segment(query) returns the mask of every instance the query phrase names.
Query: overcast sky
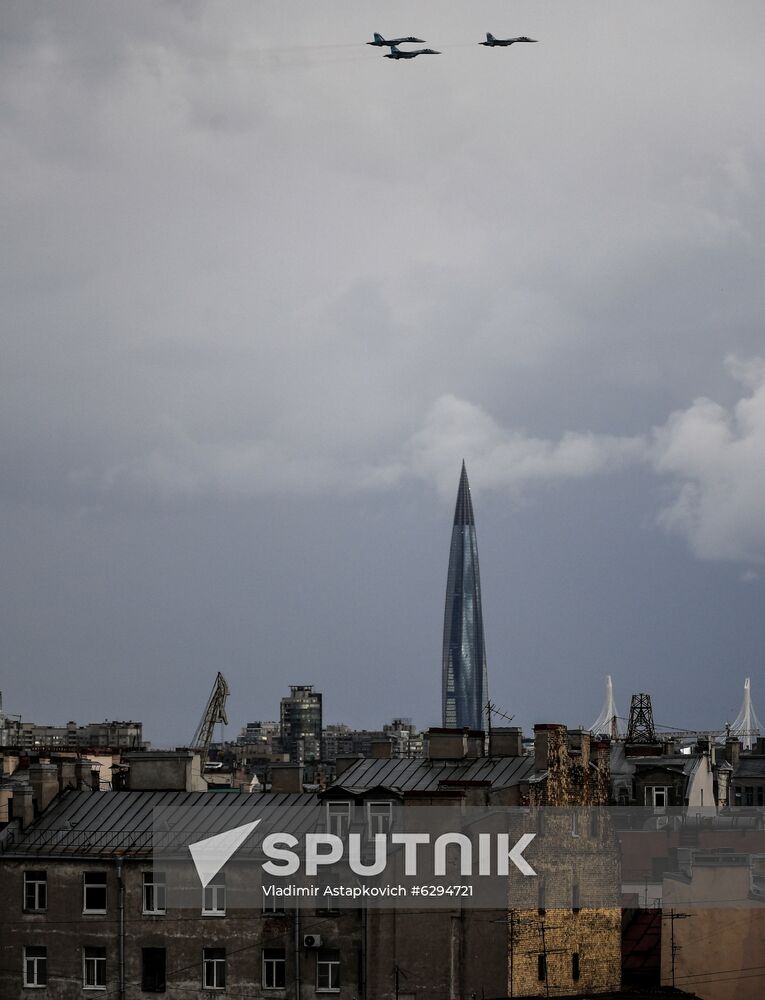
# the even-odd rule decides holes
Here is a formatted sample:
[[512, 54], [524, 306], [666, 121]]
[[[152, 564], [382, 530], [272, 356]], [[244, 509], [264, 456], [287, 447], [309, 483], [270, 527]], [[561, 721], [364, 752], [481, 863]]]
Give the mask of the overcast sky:
[[[481, 563], [490, 696], [525, 729], [538, 720], [590, 725], [600, 711], [607, 672], [624, 715], [632, 692], [649, 691], [658, 723], [718, 729], [738, 711], [747, 674], [761, 715], [765, 709], [765, 131], [763, 123], [765, 6], [759, 1], [446, 2], [133, 0], [111, 3], [4, 0], [0, 30], [3, 302], [0, 431], [3, 534], [0, 684], [6, 711], [42, 723], [138, 717], [157, 746], [190, 740], [218, 668], [231, 684], [229, 736], [248, 720], [274, 718], [289, 683], [314, 683], [325, 695], [325, 719], [376, 728], [398, 714], [425, 726], [440, 723], [441, 628], [453, 505], [463, 456], [472, 487]], [[375, 32], [418, 35], [443, 54], [395, 62], [363, 43]], [[489, 32], [538, 38], [540, 43], [493, 50], [476, 45]]]

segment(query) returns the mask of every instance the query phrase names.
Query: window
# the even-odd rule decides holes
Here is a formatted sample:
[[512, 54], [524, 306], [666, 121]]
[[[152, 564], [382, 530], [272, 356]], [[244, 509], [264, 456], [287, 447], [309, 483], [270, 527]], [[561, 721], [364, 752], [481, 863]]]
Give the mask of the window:
[[45, 870], [24, 871], [24, 909], [27, 911], [44, 911], [47, 907], [47, 874]]
[[339, 991], [340, 987], [340, 964], [338, 951], [333, 951], [325, 950], [318, 953], [316, 969], [317, 970], [316, 987], [316, 991]]
[[384, 801], [375, 801], [367, 803], [367, 823], [369, 836], [372, 838], [377, 834], [387, 834], [390, 830], [392, 823], [392, 803]]
[[344, 837], [347, 833], [350, 825], [351, 811], [351, 802], [327, 802], [327, 831], [340, 837]]
[[210, 947], [203, 949], [203, 987], [210, 989], [224, 989], [226, 985], [226, 955], [225, 948]]
[[83, 913], [105, 913], [107, 908], [107, 878], [105, 872], [84, 872], [83, 877]]
[[669, 788], [666, 786], [646, 786], [645, 791], [645, 805], [657, 808], [665, 808], [669, 803]]
[[24, 987], [41, 987], [47, 985], [47, 948], [43, 946], [25, 946], [24, 951]]
[[572, 954], [571, 970], [572, 980], [575, 982], [579, 980], [580, 976], [580, 956], [578, 952]]
[[[284, 897], [273, 895], [267, 895], [263, 891], [262, 911], [264, 915], [279, 915], [284, 914], [285, 910], [284, 901]], [[264, 882], [263, 889], [267, 887]]]
[[745, 786], [745, 806], [754, 806], [754, 786]]
[[106, 989], [106, 949], [102, 947], [84, 947], [83, 952], [83, 989]]
[[317, 898], [316, 913], [323, 916], [335, 914], [340, 912], [337, 901], [337, 897], [331, 894], [325, 894], [325, 890], [336, 888], [339, 883], [328, 881], [326, 877], [319, 882], [319, 894]]
[[264, 989], [283, 989], [286, 984], [286, 958], [284, 949], [264, 949], [262, 955], [262, 985]]
[[547, 975], [547, 963], [545, 954], [538, 954], [538, 969], [537, 974], [539, 982], [545, 982]]
[[158, 947], [142, 948], [142, 971], [141, 990], [146, 992], [164, 993], [166, 988], [166, 949]]
[[214, 881], [204, 888], [203, 893], [203, 906], [202, 911], [203, 915], [225, 915], [226, 903], [226, 896], [225, 877], [223, 873], [220, 873], [216, 876]]
[[166, 910], [166, 877], [165, 872], [151, 871], [144, 871], [143, 876], [143, 914], [164, 914]]

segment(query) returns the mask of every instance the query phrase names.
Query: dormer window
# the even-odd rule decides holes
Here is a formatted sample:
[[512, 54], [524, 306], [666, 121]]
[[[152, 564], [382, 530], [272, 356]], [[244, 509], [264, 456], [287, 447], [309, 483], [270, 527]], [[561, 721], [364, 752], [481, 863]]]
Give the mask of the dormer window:
[[645, 805], [657, 808], [665, 808], [669, 803], [669, 794], [670, 790], [668, 786], [646, 786], [645, 791]]
[[327, 831], [342, 838], [347, 836], [349, 830], [351, 818], [351, 810], [352, 804], [348, 801], [327, 802]]
[[385, 834], [389, 833], [392, 823], [392, 802], [388, 801], [370, 801], [366, 803], [367, 819], [367, 827], [370, 838], [372, 838], [377, 834]]

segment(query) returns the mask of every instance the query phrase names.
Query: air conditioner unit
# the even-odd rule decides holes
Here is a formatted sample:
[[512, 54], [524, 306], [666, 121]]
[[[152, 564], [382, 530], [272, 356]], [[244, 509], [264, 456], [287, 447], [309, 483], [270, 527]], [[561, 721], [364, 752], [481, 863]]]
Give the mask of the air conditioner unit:
[[316, 934], [309, 934], [303, 936], [303, 944], [306, 949], [313, 949], [320, 948], [322, 944], [322, 939], [320, 935]]

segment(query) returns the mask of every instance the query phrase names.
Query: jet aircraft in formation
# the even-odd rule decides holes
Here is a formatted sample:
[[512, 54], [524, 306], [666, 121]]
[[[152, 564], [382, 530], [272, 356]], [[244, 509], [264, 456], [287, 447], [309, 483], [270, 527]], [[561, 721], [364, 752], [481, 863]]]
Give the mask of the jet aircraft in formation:
[[395, 59], [412, 59], [419, 55], [432, 54], [441, 54], [437, 51], [429, 48], [410, 50], [399, 50], [398, 45], [406, 43], [424, 43], [425, 40], [411, 36], [387, 40], [380, 34], [375, 32], [373, 35], [373, 41], [365, 43], [377, 47], [381, 47], [388, 46], [389, 52], [384, 54], [384, 58]]
[[[442, 54], [438, 51], [428, 48], [409, 50], [401, 50], [397, 46], [407, 43], [424, 43], [425, 40], [411, 36], [388, 39], [375, 31], [372, 41], [365, 43], [375, 47], [388, 47], [390, 51], [383, 56], [392, 60], [404, 59], [412, 59], [419, 55], [432, 54]], [[500, 39], [487, 32], [486, 40], [478, 43], [483, 46], [494, 47], [506, 47], [516, 43], [532, 43], [538, 41], [526, 36]]]
[[502, 39], [496, 38], [491, 33], [487, 33], [486, 40], [478, 43], [481, 45], [491, 47], [506, 47], [518, 42], [532, 43], [537, 41], [537, 40], [524, 36], [520, 36], [512, 38]]
[[376, 32], [373, 35], [373, 41], [365, 43], [374, 47], [392, 46], [397, 46], [403, 43], [424, 43], [426, 40], [410, 36], [387, 40], [380, 34]]
[[426, 48], [413, 50], [399, 50], [394, 44], [390, 49], [389, 53], [384, 54], [384, 58], [395, 59], [411, 59], [417, 56], [427, 54], [442, 54], [430, 48]]

